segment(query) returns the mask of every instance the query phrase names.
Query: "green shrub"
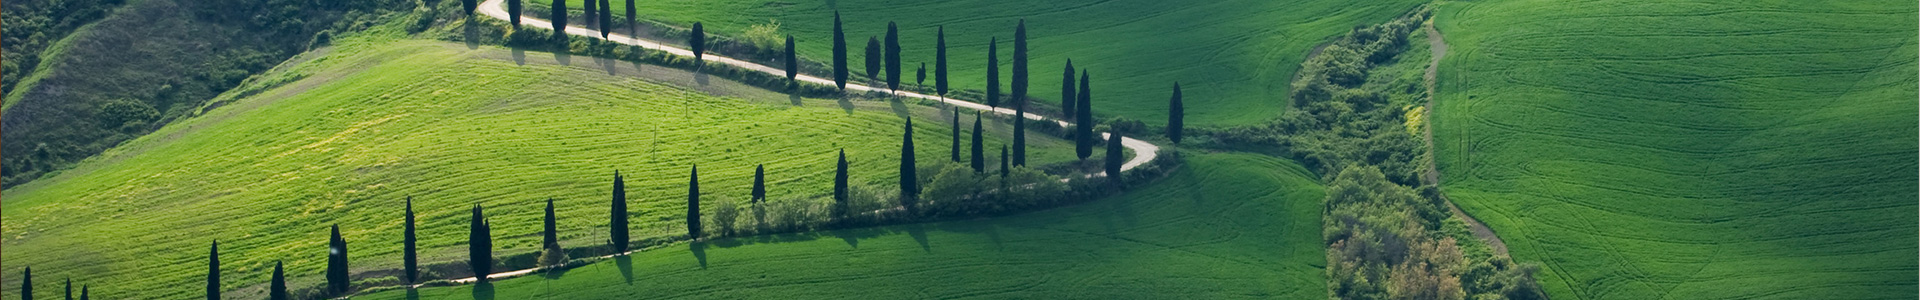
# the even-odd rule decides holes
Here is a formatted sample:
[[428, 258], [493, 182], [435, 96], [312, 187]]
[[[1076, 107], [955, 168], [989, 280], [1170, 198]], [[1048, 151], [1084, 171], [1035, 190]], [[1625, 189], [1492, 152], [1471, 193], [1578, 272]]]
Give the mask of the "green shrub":
[[144, 125], [158, 117], [159, 113], [155, 108], [145, 102], [132, 99], [122, 98], [107, 102], [100, 107], [96, 113], [103, 127], [118, 130], [125, 129], [125, 125]]

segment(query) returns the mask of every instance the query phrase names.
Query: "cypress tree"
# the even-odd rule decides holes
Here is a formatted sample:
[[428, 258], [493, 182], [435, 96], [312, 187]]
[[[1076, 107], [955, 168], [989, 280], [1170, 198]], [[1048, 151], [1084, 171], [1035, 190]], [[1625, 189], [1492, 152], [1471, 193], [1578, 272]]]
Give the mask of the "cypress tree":
[[952, 124], [952, 132], [951, 136], [952, 140], [951, 147], [951, 161], [955, 163], [961, 162], [961, 138], [959, 112], [956, 110], [953, 111]]
[[603, 39], [607, 38], [612, 31], [613, 24], [611, 14], [611, 9], [610, 0], [599, 0], [600, 12], [600, 19], [599, 17], [601, 34]]
[[870, 36], [869, 41], [865, 49], [865, 67], [867, 77], [869, 77], [869, 82], [876, 82], [881, 79], [880, 74], [882, 70], [883, 59], [882, 48], [878, 38]]
[[559, 249], [557, 242], [556, 219], [554, 210], [553, 199], [549, 198], [546, 203], [543, 227], [542, 245], [544, 249]]
[[990, 40], [989, 51], [987, 57], [986, 80], [987, 78], [985, 102], [991, 107], [998, 107], [1000, 99], [1000, 84], [997, 53], [997, 37]]
[[417, 281], [417, 256], [415, 216], [411, 206], [411, 197], [407, 196], [406, 201], [403, 230], [403, 267], [404, 271], [403, 278], [406, 283], [413, 283]]
[[637, 34], [637, 23], [635, 22], [636, 14], [636, 6], [634, 0], [626, 0], [625, 11], [629, 27], [629, 34], [633, 35]]
[[944, 26], [939, 26], [937, 35], [935, 77], [937, 93], [944, 98], [944, 95], [949, 91], [948, 78], [947, 48], [944, 36]]
[[848, 187], [849, 175], [848, 164], [845, 154], [844, 149], [840, 149], [833, 190], [833, 195], [836, 207], [845, 207], [848, 201]]
[[[23, 278], [21, 290], [21, 300], [33, 300], [33, 289], [31, 271], [31, 267], [26, 267], [23, 272]], [[214, 258], [215, 273], [209, 277], [210, 281], [209, 294], [210, 299], [218, 300], [217, 289], [217, 258]], [[217, 241], [216, 246], [217, 249]]]
[[[207, 279], [207, 288], [206, 295], [209, 300], [221, 300], [221, 293], [218, 252], [218, 245], [217, 240], [213, 242], [209, 252], [209, 269]], [[31, 300], [30, 277], [30, 270], [23, 285], [27, 285], [23, 289], [23, 300]]]
[[1003, 183], [1010, 174], [1010, 169], [1011, 167], [1009, 157], [1009, 148], [1007, 145], [1003, 145], [1000, 157], [1001, 157], [1001, 162], [1000, 166], [1001, 176]]
[[[521, 17], [523, 6], [522, 0], [507, 0], [507, 11], [509, 15], [509, 20], [511, 25], [514, 30], [519, 30], [521, 23]], [[466, 0], [470, 2], [475, 0]]]
[[470, 225], [469, 252], [470, 256], [469, 265], [470, 269], [475, 275], [477, 282], [487, 282], [487, 275], [491, 274], [492, 259], [491, 254], [491, 240], [490, 231], [484, 217], [482, 206], [475, 205], [472, 210]]
[[885, 55], [887, 75], [887, 82], [889, 89], [897, 92], [899, 90], [901, 79], [903, 75], [900, 55], [901, 47], [899, 43], [898, 31], [896, 24], [890, 21], [888, 24], [888, 29], [885, 36]]
[[1026, 165], [1025, 158], [1025, 141], [1026, 137], [1025, 130], [1025, 123], [1027, 122], [1025, 108], [1026, 101], [1019, 101], [1015, 106], [1016, 113], [1012, 120], [1014, 124], [1013, 153], [1012, 164], [1022, 166]]
[[1078, 93], [1078, 110], [1076, 111], [1075, 120], [1077, 148], [1076, 148], [1079, 159], [1084, 160], [1092, 155], [1092, 148], [1096, 140], [1092, 133], [1093, 121], [1091, 116], [1090, 97], [1090, 80], [1086, 70], [1082, 70], [1080, 78], [1080, 89]]
[[1123, 154], [1121, 149], [1123, 140], [1119, 132], [1111, 132], [1107, 141], [1105, 164], [1105, 171], [1111, 183], [1118, 186], [1121, 182], [1120, 174], [1123, 161]]
[[786, 73], [785, 74], [788, 79], [790, 84], [796, 84], [796, 82], [798, 67], [795, 40], [792, 35], [788, 35], [785, 44], [785, 69]]
[[616, 251], [624, 253], [629, 249], [630, 236], [629, 235], [627, 203], [623, 177], [616, 170], [612, 191], [610, 215], [609, 237]]
[[692, 27], [689, 39], [689, 44], [692, 52], [693, 52], [697, 62], [703, 62], [703, 56], [706, 46], [706, 40], [702, 23], [700, 22], [695, 22]]
[[916, 85], [924, 87], [927, 76], [927, 70], [926, 65], [923, 61], [917, 70], [916, 77]]
[[[597, 15], [599, 11], [597, 7], [597, 0], [584, 0], [583, 15], [582, 26], [588, 28], [595, 28], [596, 23], [599, 19]], [[564, 30], [564, 28], [556, 27], [556, 30]]]
[[83, 284], [81, 292], [80, 300], [88, 300], [89, 298], [89, 286]]
[[282, 262], [276, 260], [276, 264], [271, 276], [269, 290], [269, 300], [289, 300], [289, 295], [285, 281]]
[[766, 196], [766, 190], [764, 182], [764, 164], [761, 165], [757, 165], [755, 170], [754, 181], [751, 192], [751, 203], [764, 203]]
[[474, 14], [477, 8], [478, 0], [462, 0], [462, 5], [467, 15], [470, 16]]
[[1170, 101], [1169, 114], [1169, 120], [1167, 126], [1167, 134], [1169, 139], [1175, 144], [1179, 144], [1182, 138], [1184, 124], [1184, 107], [1180, 85], [1176, 82], [1173, 88], [1173, 94]]
[[1023, 105], [1028, 95], [1028, 70], [1027, 66], [1028, 56], [1027, 37], [1024, 19], [1021, 19], [1016, 27], [1011, 79], [1012, 79], [1011, 86], [1012, 91], [1010, 100], [1012, 104], [1009, 104], [1017, 107]]
[[844, 92], [849, 75], [847, 51], [848, 51], [840, 15], [837, 10], [834, 14], [833, 37], [833, 56], [834, 80], [837, 87]]
[[702, 235], [702, 226], [699, 208], [699, 192], [697, 164], [692, 167], [690, 174], [688, 197], [687, 225], [689, 232], [689, 237], [693, 239], [699, 239]]
[[347, 247], [346, 243], [339, 233], [338, 224], [331, 226], [330, 249], [326, 277], [328, 284], [328, 292], [335, 295], [345, 292], [349, 286], [348, 272]]
[[64, 296], [65, 294], [64, 300], [73, 300], [73, 291], [70, 278], [65, 279], [65, 291]]
[[920, 191], [918, 183], [913, 136], [912, 119], [908, 118], [904, 127], [904, 135], [901, 148], [901, 157], [899, 169], [900, 175], [901, 201], [904, 206], [911, 207], [915, 204], [915, 200]]
[[985, 168], [984, 149], [982, 131], [983, 131], [981, 114], [977, 112], [972, 135], [971, 160], [971, 165], [977, 173], [983, 173]]
[[551, 3], [550, 21], [554, 29], [554, 38], [560, 47], [566, 47], [567, 43], [565, 29], [568, 25], [566, 0], [553, 0]]
[[1061, 99], [1062, 117], [1073, 122], [1077, 115], [1075, 113], [1075, 105], [1078, 100], [1077, 96], [1075, 83], [1076, 79], [1075, 74], [1075, 69], [1070, 58], [1065, 65], [1062, 86], [1062, 97]]

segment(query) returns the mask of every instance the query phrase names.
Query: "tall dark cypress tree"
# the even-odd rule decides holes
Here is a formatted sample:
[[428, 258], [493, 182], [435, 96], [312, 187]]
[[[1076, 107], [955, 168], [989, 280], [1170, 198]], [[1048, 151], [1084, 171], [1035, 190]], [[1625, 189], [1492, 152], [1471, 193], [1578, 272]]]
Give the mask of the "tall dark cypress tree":
[[951, 161], [955, 163], [961, 162], [961, 133], [960, 128], [961, 128], [958, 110], [954, 110], [952, 120], [952, 132], [951, 136], [952, 140], [951, 147]]
[[1001, 153], [1000, 168], [1001, 174], [1000, 174], [1003, 179], [1003, 183], [1006, 178], [1010, 176], [1010, 170], [1011, 166], [1009, 156], [1009, 148], [1007, 145], [1003, 145]]
[[845, 207], [848, 201], [848, 196], [849, 166], [844, 149], [840, 149], [834, 181], [833, 194], [834, 200], [837, 207]]
[[1061, 103], [1062, 117], [1069, 121], [1076, 121], [1075, 105], [1078, 100], [1075, 83], [1076, 79], [1075, 69], [1070, 59], [1065, 63], [1062, 85], [1062, 94]]
[[688, 197], [687, 225], [689, 232], [689, 237], [693, 239], [699, 239], [703, 234], [699, 204], [699, 190], [697, 165], [693, 165], [690, 173]]
[[417, 273], [417, 255], [415, 219], [415, 215], [411, 206], [411, 197], [407, 196], [406, 201], [403, 230], [403, 276], [406, 283], [414, 283], [418, 280]]
[[923, 61], [917, 70], [916, 77], [916, 85], [924, 87], [927, 76], [927, 70], [926, 65]]
[[326, 278], [328, 282], [328, 292], [332, 295], [338, 295], [345, 292], [349, 286], [348, 271], [348, 261], [346, 240], [345, 242], [339, 233], [338, 224], [331, 226], [331, 237], [329, 245], [330, 250], [328, 258], [328, 267], [326, 271]]
[[997, 52], [997, 37], [990, 39], [989, 50], [987, 57], [985, 103], [991, 107], [998, 107], [1000, 100], [1000, 83]]
[[597, 0], [584, 0], [582, 25], [588, 29], [596, 28], [596, 24], [599, 19], [597, 15], [599, 11], [597, 7]]
[[551, 2], [550, 21], [553, 27], [554, 38], [559, 47], [566, 47], [567, 43], [565, 29], [568, 25], [568, 10], [566, 4], [566, 0], [554, 0]]
[[269, 288], [269, 300], [289, 300], [289, 295], [287, 287], [285, 282], [282, 262], [277, 261], [271, 276]]
[[982, 132], [983, 130], [981, 114], [977, 112], [972, 134], [971, 161], [972, 168], [978, 173], [984, 172], [985, 168], [984, 148]]
[[474, 14], [477, 8], [478, 2], [480, 0], [462, 0], [462, 6], [467, 15], [470, 16]]
[[788, 35], [785, 42], [785, 75], [789, 80], [789, 84], [797, 84], [796, 80], [798, 68], [799, 68], [797, 58], [795, 40], [792, 35]]
[[629, 232], [627, 204], [623, 178], [620, 173], [616, 170], [612, 191], [609, 232], [609, 238], [616, 251], [624, 253], [629, 249], [629, 243], [630, 239]]
[[695, 22], [692, 27], [689, 37], [689, 41], [690, 50], [693, 52], [697, 62], [703, 62], [703, 56], [706, 49], [706, 39], [702, 23], [700, 22]]
[[607, 38], [612, 31], [613, 26], [610, 0], [599, 0], [600, 12], [600, 19], [599, 17], [601, 35], [603, 39]]
[[944, 26], [939, 26], [937, 35], [935, 77], [937, 93], [944, 98], [944, 96], [949, 91], [948, 76], [947, 48], [944, 36]]
[[1026, 29], [1024, 19], [1021, 19], [1016, 27], [1011, 79], [1011, 91], [1010, 106], [1023, 106], [1028, 95], [1028, 53]]
[[1027, 101], [1019, 101], [1015, 106], [1016, 113], [1012, 119], [1014, 126], [1013, 152], [1012, 165], [1024, 166], [1026, 164], [1025, 157], [1025, 141], [1026, 137], [1025, 130], [1025, 124], [1027, 123], [1025, 107]]
[[1121, 149], [1123, 140], [1119, 132], [1111, 132], [1107, 141], [1105, 160], [1105, 171], [1111, 183], [1115, 185], [1119, 185], [1121, 180], [1120, 174], [1123, 163], [1123, 154]]
[[636, 6], [634, 0], [625, 0], [625, 11], [627, 19], [627, 23], [629, 26], [629, 35], [637, 35], [637, 23], [635, 22], [636, 16]]
[[79, 299], [82, 300], [88, 300], [89, 298], [89, 286], [85, 285], [83, 285], [81, 291], [81, 295]]
[[487, 275], [491, 274], [492, 259], [491, 254], [491, 235], [481, 206], [475, 205], [472, 210], [470, 225], [469, 250], [470, 259], [469, 264], [470, 269], [475, 275], [477, 282], [487, 282]]
[[509, 15], [509, 20], [513, 29], [518, 30], [520, 29], [523, 6], [523, 0], [507, 0], [507, 11]]
[[849, 75], [847, 51], [848, 51], [841, 19], [839, 12], [837, 10], [834, 14], [833, 37], [833, 55], [834, 79], [836, 86], [844, 92]]
[[754, 181], [751, 192], [751, 203], [764, 203], [766, 196], [766, 189], [764, 181], [764, 164], [756, 166]]
[[[218, 248], [217, 240], [212, 242], [209, 253], [209, 269], [207, 279], [207, 288], [206, 295], [208, 300], [221, 300], [221, 290], [219, 269]], [[23, 289], [23, 300], [31, 300], [30, 278], [30, 268], [26, 280], [23, 284], [27, 287]]]
[[543, 249], [552, 250], [559, 250], [560, 248], [557, 242], [556, 219], [554, 209], [553, 198], [548, 198], [544, 212], [545, 212], [543, 226], [542, 245]]
[[887, 73], [887, 82], [889, 89], [897, 92], [899, 90], [903, 68], [900, 57], [901, 48], [899, 41], [897, 25], [890, 21], [888, 24], [888, 29], [885, 36], [885, 56]]
[[901, 148], [901, 157], [899, 169], [900, 176], [901, 200], [904, 206], [911, 207], [916, 203], [917, 195], [921, 192], [918, 183], [917, 172], [913, 139], [913, 130], [911, 118], [908, 118], [904, 127], [904, 135]]
[[73, 300], [73, 291], [70, 278], [66, 278], [65, 281], [64, 296], [65, 294], [64, 300]]
[[[26, 267], [23, 272], [21, 292], [21, 300], [33, 300], [33, 289], [31, 271], [31, 267]], [[217, 292], [211, 292], [217, 289], [217, 273], [214, 273], [214, 275], [210, 275], [210, 281], [216, 283], [210, 283], [209, 289], [210, 291], [209, 298], [217, 300], [218, 298]], [[217, 272], [217, 257], [214, 258], [215, 272]], [[216, 250], [217, 248], [217, 241], [216, 244]]]
[[1181, 89], [1179, 83], [1175, 82], [1173, 89], [1173, 94], [1170, 100], [1169, 107], [1169, 120], [1166, 128], [1168, 137], [1174, 144], [1178, 144], [1182, 139], [1184, 124], [1184, 108]]
[[1097, 141], [1091, 130], [1094, 125], [1091, 115], [1090, 96], [1090, 77], [1084, 69], [1080, 76], [1080, 89], [1077, 94], [1078, 98], [1078, 109], [1074, 118], [1077, 146], [1077, 154], [1079, 159], [1084, 160], [1092, 155], [1092, 148]]
[[882, 69], [883, 59], [882, 46], [877, 37], [870, 37], [869, 41], [865, 49], [865, 67], [867, 77], [869, 77], [869, 82], [878, 82], [882, 77], [880, 77]]

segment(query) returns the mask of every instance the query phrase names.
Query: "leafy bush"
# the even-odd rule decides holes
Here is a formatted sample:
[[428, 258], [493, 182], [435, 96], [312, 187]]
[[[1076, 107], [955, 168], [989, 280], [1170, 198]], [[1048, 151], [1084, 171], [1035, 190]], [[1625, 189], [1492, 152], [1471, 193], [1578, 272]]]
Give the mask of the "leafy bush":
[[784, 37], [780, 35], [779, 31], [781, 24], [776, 20], [769, 19], [767, 24], [759, 24], [750, 26], [743, 34], [742, 38], [756, 49], [764, 53], [780, 52], [784, 50]]
[[155, 108], [143, 101], [123, 98], [108, 102], [101, 106], [96, 114], [100, 118], [102, 127], [118, 130], [125, 132], [127, 125], [144, 126], [159, 116], [159, 112]]

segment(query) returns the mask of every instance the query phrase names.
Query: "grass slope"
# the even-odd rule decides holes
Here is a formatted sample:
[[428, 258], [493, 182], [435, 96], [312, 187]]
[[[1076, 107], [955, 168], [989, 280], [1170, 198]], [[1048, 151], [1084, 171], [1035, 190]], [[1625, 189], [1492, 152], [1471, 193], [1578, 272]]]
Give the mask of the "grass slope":
[[1304, 168], [1277, 158], [1246, 154], [1204, 154], [1189, 157], [1186, 165], [1161, 181], [1113, 198], [1074, 206], [998, 218], [827, 232], [813, 235], [788, 235], [722, 240], [706, 245], [679, 245], [642, 252], [628, 258], [610, 260], [548, 276], [528, 276], [481, 286], [471, 285], [378, 293], [358, 299], [626, 299], [649, 298], [964, 298], [1264, 298], [1297, 299], [1324, 297], [1323, 252], [1318, 238], [1321, 189]]
[[1438, 162], [1451, 199], [1499, 232], [1518, 260], [1545, 262], [1544, 283], [1558, 299], [1911, 299], [1916, 297], [1916, 95], [1915, 4], [1911, 1], [1548, 1], [1448, 2], [1436, 20], [1454, 52], [1443, 61], [1435, 131]]
[[[116, 148], [61, 175], [6, 190], [4, 220], [6, 269], [34, 266], [44, 278], [73, 278], [104, 298], [185, 298], [201, 293], [207, 243], [220, 239], [226, 284], [236, 294], [258, 293], [275, 260], [285, 260], [296, 288], [319, 283], [328, 224], [339, 224], [350, 245], [355, 272], [399, 269], [402, 198], [415, 197], [423, 262], [464, 261], [469, 206], [486, 205], [502, 255], [535, 251], [539, 239], [542, 199], [554, 198], [567, 246], [603, 245], [612, 172], [619, 170], [627, 176], [636, 240], [682, 235], [687, 169], [698, 162], [707, 201], [745, 201], [755, 164], [766, 163], [770, 193], [775, 199], [829, 195], [836, 149], [847, 148], [855, 182], [894, 183], [903, 112], [918, 116], [916, 135], [922, 161], [947, 158], [947, 119], [933, 108], [865, 101], [858, 103], [795, 99], [716, 78], [705, 78], [663, 67], [490, 48], [471, 50], [458, 44], [403, 40], [354, 43], [298, 58], [308, 61], [283, 71], [289, 83], [170, 126]], [[1035, 164], [1073, 160], [1070, 144], [1036, 134], [1028, 142]], [[1009, 125], [995, 123], [990, 148], [1007, 142]]]
[[[999, 37], [1002, 82], [1011, 80], [1013, 30], [1020, 19], [1027, 20], [1030, 38], [1030, 96], [1057, 107], [1063, 64], [1071, 57], [1076, 67], [1091, 70], [1096, 111], [1161, 124], [1166, 118], [1166, 102], [1174, 82], [1182, 82], [1189, 125], [1244, 125], [1272, 119], [1284, 109], [1289, 79], [1312, 47], [1359, 24], [1380, 23], [1424, 1], [1391, 0], [1354, 3], [1347, 1], [1303, 0], [1276, 1], [1246, 0], [1195, 2], [1140, 0], [1104, 1], [1085, 0], [1012, 2], [985, 0], [935, 1], [898, 1], [856, 0], [795, 3], [763, 0], [668, 0], [636, 2], [639, 16], [682, 26], [701, 21], [709, 32], [739, 37], [749, 26], [778, 21], [783, 34], [796, 35], [800, 54], [814, 61], [831, 63], [832, 12], [842, 12], [849, 46], [849, 64], [857, 78], [863, 78], [862, 50], [868, 36], [884, 36], [887, 22], [899, 22], [905, 83], [913, 81], [912, 70], [924, 61], [933, 74], [936, 26], [946, 26], [952, 84], [955, 89], [984, 90], [987, 46], [991, 38]], [[612, 1], [615, 14], [624, 14], [624, 1]], [[569, 8], [582, 8], [582, 0], [569, 0]]]

